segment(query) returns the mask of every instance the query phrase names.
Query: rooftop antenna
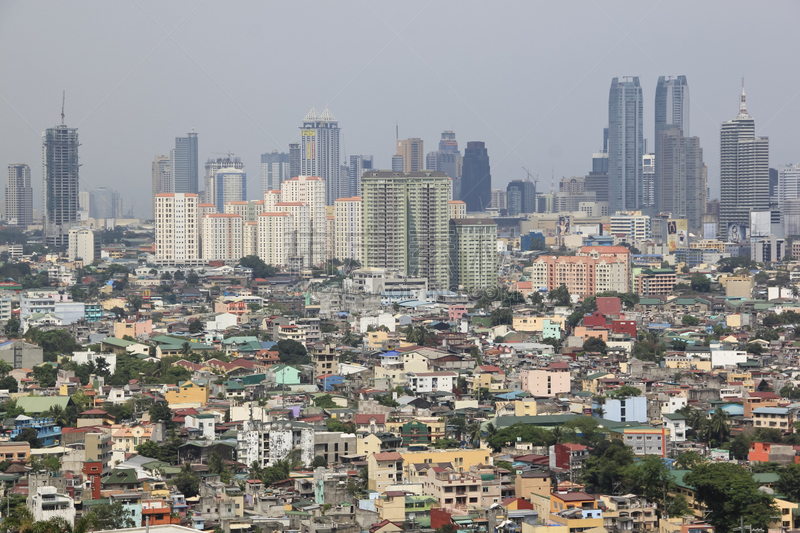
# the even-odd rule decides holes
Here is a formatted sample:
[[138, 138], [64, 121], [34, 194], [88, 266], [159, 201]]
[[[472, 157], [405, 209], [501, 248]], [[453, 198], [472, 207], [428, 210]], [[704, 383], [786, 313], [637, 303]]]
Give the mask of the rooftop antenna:
[[396, 140], [399, 140], [399, 124], [400, 123], [396, 122]]
[[64, 111], [65, 103], [65, 91], [63, 91], [62, 94], [62, 106], [61, 117], [62, 121], [61, 125], [64, 125], [65, 123], [65, 115]]

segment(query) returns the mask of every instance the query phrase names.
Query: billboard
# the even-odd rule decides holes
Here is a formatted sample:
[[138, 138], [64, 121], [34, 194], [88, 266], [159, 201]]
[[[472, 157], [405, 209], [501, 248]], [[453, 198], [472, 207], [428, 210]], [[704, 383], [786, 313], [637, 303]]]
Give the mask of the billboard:
[[570, 235], [570, 216], [558, 216], [557, 235], [560, 236]]
[[717, 223], [704, 223], [703, 228], [703, 237], [706, 239], [712, 239], [712, 240], [717, 238]]
[[688, 248], [688, 243], [689, 239], [688, 232], [688, 219], [669, 219], [667, 222], [667, 241], [670, 252], [673, 252], [677, 249], [681, 249]]
[[750, 214], [750, 230], [749, 234], [751, 238], [760, 237], [768, 237], [771, 232], [771, 211], [752, 211]]
[[746, 224], [728, 223], [727, 232], [727, 242], [738, 244], [748, 243], [750, 238], [749, 229]]

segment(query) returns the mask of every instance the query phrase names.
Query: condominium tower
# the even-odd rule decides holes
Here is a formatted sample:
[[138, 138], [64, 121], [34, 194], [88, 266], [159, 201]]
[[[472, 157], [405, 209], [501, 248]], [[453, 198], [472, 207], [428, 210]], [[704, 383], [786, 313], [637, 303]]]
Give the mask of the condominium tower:
[[170, 188], [172, 187], [171, 168], [171, 156], [167, 155], [156, 155], [151, 165], [151, 181], [152, 195], [153, 213], [155, 213], [155, 198], [157, 194], [164, 193], [175, 192]]
[[410, 138], [403, 140], [397, 140], [397, 156], [402, 157], [403, 163], [403, 172], [407, 173], [424, 170], [424, 143], [422, 139], [418, 138]]
[[198, 193], [198, 134], [193, 130], [184, 137], [176, 137], [175, 142], [175, 147], [171, 152], [171, 180], [172, 184], [168, 192], [185, 193]]
[[270, 153], [265, 153], [261, 155], [261, 190], [262, 194], [267, 191], [280, 189], [282, 182], [294, 176], [290, 175], [290, 154], [275, 150]]
[[466, 202], [468, 212], [479, 212], [488, 208], [491, 202], [491, 176], [489, 156], [484, 142], [478, 141], [467, 142], [463, 160], [461, 186], [461, 195], [459, 199]]
[[427, 278], [431, 288], [445, 289], [449, 287], [449, 266], [448, 249], [450, 180], [444, 172], [426, 171], [407, 173], [387, 171], [368, 171], [362, 177], [362, 202], [364, 239], [363, 250], [365, 267], [385, 268], [407, 276]]
[[6, 205], [6, 211], [5, 215], [9, 225], [24, 227], [33, 224], [33, 195], [31, 181], [31, 173], [29, 165], [24, 163], [10, 163], [8, 166], [8, 175], [5, 193]]
[[156, 263], [165, 265], [186, 264], [196, 264], [200, 262], [199, 252], [200, 230], [198, 216], [199, 195], [192, 193], [161, 193], [156, 196], [155, 225], [155, 251]]
[[769, 211], [769, 138], [755, 136], [755, 122], [746, 109], [746, 99], [743, 87], [740, 98], [740, 110], [735, 119], [724, 122], [721, 127], [720, 160], [720, 174], [721, 196], [719, 220], [720, 224], [718, 234], [724, 240], [729, 238], [728, 232], [731, 226], [737, 226], [736, 231], [741, 235], [741, 229], [749, 227], [751, 211]]
[[463, 164], [463, 160], [453, 131], [444, 131], [441, 135], [438, 151], [428, 153], [426, 157], [426, 169], [444, 172], [451, 178], [452, 188], [452, 200], [461, 200], [461, 181]]
[[642, 204], [642, 167], [644, 151], [643, 130], [643, 110], [642, 91], [638, 77], [630, 77], [621, 81], [617, 78], [613, 78], [609, 94], [608, 145], [609, 167], [608, 176], [609, 208], [611, 212], [622, 210], [633, 210], [640, 209]]
[[497, 263], [498, 259], [497, 236], [497, 224], [491, 219], [460, 218], [450, 220], [449, 224], [450, 228], [449, 251], [450, 261], [450, 288], [455, 291], [460, 289], [473, 293], [497, 286]]
[[300, 171], [298, 175], [319, 177], [324, 181], [326, 193], [325, 198], [325, 205], [332, 206], [337, 198], [344, 196], [349, 196], [349, 184], [347, 184], [344, 194], [340, 194], [340, 172], [339, 131], [338, 122], [327, 108], [319, 116], [313, 107], [303, 120], [303, 124], [301, 128], [300, 159]]

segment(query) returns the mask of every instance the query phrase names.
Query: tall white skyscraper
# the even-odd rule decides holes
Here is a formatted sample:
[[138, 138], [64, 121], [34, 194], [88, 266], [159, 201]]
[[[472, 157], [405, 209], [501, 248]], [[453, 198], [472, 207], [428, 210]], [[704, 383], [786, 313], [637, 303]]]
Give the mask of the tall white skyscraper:
[[800, 199], [800, 164], [795, 165], [789, 165], [781, 166], [777, 168], [778, 175], [777, 200], [778, 205], [781, 209], [786, 201]]
[[335, 235], [334, 256], [341, 261], [352, 259], [361, 263], [363, 259], [363, 243], [362, 210], [361, 198], [357, 196], [337, 199], [334, 210], [334, 231]]
[[755, 136], [755, 122], [746, 109], [745, 91], [743, 86], [740, 98], [740, 111], [735, 119], [724, 122], [721, 127], [720, 162], [720, 177], [721, 189], [719, 227], [718, 235], [723, 239], [730, 239], [729, 230], [740, 236], [745, 228], [749, 228], [751, 211], [769, 211], [769, 138]]
[[[222, 169], [234, 169], [243, 170], [243, 164], [240, 158], [228, 156], [224, 158], [210, 159], [205, 164], [204, 189], [202, 196], [204, 203], [213, 203], [217, 206], [217, 193], [214, 178], [217, 172]], [[223, 208], [222, 205], [218, 205], [218, 212], [222, 212]]]
[[[326, 258], [327, 238], [326, 226], [327, 218], [325, 199], [326, 192], [325, 183], [321, 178], [314, 176], [298, 176], [285, 181], [282, 185], [281, 198], [281, 203], [301, 203], [307, 205], [308, 215], [308, 222], [303, 220], [305, 210], [298, 212], [291, 212], [294, 216], [295, 231], [298, 232], [297, 243], [297, 254], [303, 257], [304, 266], [324, 264]], [[267, 198], [265, 197], [265, 210], [267, 210]], [[299, 235], [303, 232], [307, 232], [307, 235]]]
[[218, 212], [224, 212], [225, 203], [242, 201], [246, 200], [247, 193], [246, 184], [246, 174], [243, 170], [234, 168], [224, 168], [216, 171], [211, 181], [214, 198], [213, 202], [217, 207]]
[[339, 131], [338, 122], [327, 108], [319, 116], [313, 107], [302, 121], [300, 149], [301, 153], [300, 164], [300, 175], [319, 177], [323, 179], [326, 186], [325, 205], [333, 205], [338, 196], [340, 189], [340, 174]]
[[243, 237], [242, 232], [242, 217], [237, 214], [210, 214], [203, 217], [202, 221], [202, 260], [207, 261], [238, 261], [242, 256]]
[[33, 195], [31, 181], [31, 173], [29, 165], [24, 163], [10, 163], [8, 166], [8, 175], [5, 194], [6, 202], [6, 210], [5, 215], [9, 225], [13, 225], [23, 227], [33, 224]]
[[77, 128], [69, 128], [63, 124], [47, 129], [43, 135], [43, 196], [46, 245], [66, 247], [68, 243], [68, 231], [77, 221], [77, 215], [79, 199], [79, 159], [78, 152], [79, 142]]
[[175, 192], [171, 188], [173, 184], [171, 176], [171, 156], [167, 155], [156, 155], [151, 167], [151, 173], [153, 205], [153, 210], [155, 210], [155, 196], [160, 193], [164, 193]]
[[155, 255], [157, 264], [171, 265], [180, 264], [196, 264], [200, 262], [199, 251], [200, 231], [198, 215], [198, 195], [193, 193], [161, 193], [156, 196], [155, 225]]

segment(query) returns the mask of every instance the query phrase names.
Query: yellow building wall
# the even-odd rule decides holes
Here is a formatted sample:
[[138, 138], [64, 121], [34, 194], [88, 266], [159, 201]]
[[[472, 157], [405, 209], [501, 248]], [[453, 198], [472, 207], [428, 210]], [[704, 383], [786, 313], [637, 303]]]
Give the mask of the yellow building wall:
[[489, 465], [494, 464], [491, 455], [491, 450], [482, 448], [471, 450], [442, 450], [402, 453], [404, 464], [405, 476], [408, 477], [408, 470], [410, 465], [414, 464], [448, 462], [452, 463], [456, 471], [467, 471], [471, 466], [480, 464]]
[[381, 441], [377, 436], [370, 434], [362, 438], [357, 439], [357, 455], [365, 455], [367, 458], [373, 454], [380, 452]]
[[178, 391], [167, 391], [165, 395], [166, 401], [170, 404], [197, 403], [205, 404], [208, 400], [208, 387], [190, 383], [191, 387], [183, 383]]
[[405, 497], [394, 497], [390, 499], [379, 498], [376, 502], [376, 509], [381, 519], [396, 522], [405, 522]]
[[544, 321], [547, 320], [551, 323], [558, 323], [562, 331], [564, 330], [564, 325], [568, 317], [559, 316], [547, 317], [525, 316], [514, 316], [512, 320], [513, 329], [516, 331], [524, 331], [528, 332], [537, 331], [542, 331], [544, 327]]

